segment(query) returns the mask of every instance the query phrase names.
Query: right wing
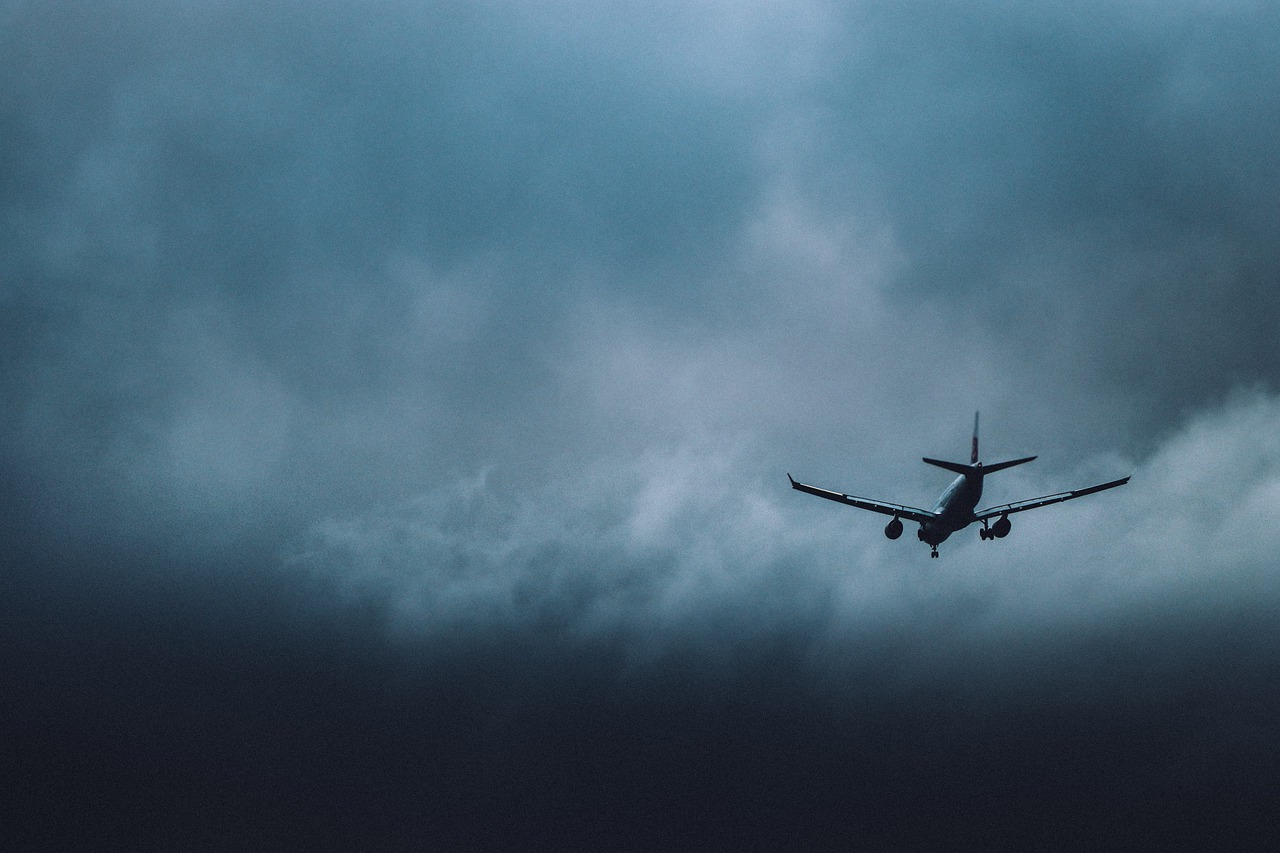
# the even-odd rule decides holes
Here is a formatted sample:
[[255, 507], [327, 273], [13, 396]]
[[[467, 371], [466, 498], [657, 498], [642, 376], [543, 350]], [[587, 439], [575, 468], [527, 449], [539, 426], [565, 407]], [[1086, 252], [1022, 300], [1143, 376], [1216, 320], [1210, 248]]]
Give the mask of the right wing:
[[847, 495], [818, 488], [797, 482], [787, 474], [793, 488], [813, 495], [859, 508], [917, 522], [924, 522], [936, 517], [935, 513], [917, 508]]
[[1055, 494], [1033, 499], [992, 507], [975, 513], [974, 520], [979, 521], [1002, 515], [1006, 515], [1054, 504], [1121, 486], [1129, 482], [1130, 477], [1125, 477], [1120, 479], [1089, 487]]

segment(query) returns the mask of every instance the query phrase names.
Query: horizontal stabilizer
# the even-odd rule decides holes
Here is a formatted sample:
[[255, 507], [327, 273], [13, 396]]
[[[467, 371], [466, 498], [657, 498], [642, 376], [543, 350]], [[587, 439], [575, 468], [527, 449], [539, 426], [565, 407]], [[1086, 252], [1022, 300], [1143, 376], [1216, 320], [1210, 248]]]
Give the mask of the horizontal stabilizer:
[[1003, 462], [982, 465], [984, 473], [990, 473], [1008, 468], [1035, 460], [1038, 456], [1032, 456]]
[[976, 472], [980, 472], [985, 475], [1031, 461], [1038, 457], [1032, 456], [1013, 460], [990, 464], [984, 464], [968, 465], [924, 457], [923, 462], [960, 474], [968, 476]]
[[939, 460], [925, 457], [923, 461], [928, 464], [943, 468], [950, 471], [960, 474], [967, 475], [974, 471], [976, 466]]

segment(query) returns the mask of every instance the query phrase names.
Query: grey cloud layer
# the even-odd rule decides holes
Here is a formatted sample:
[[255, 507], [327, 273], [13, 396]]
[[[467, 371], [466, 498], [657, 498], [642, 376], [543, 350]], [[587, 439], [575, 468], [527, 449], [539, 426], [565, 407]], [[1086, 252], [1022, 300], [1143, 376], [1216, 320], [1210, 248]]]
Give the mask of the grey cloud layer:
[[[1015, 519], [1015, 536], [994, 545], [962, 533], [946, 544], [943, 571], [913, 541], [886, 542], [875, 519], [809, 500], [764, 475], [760, 447], [704, 448], [641, 457], [512, 495], [486, 477], [441, 487], [409, 503], [318, 524], [293, 550], [292, 564], [378, 607], [401, 636], [436, 637], [489, 629], [548, 631], [562, 641], [586, 644], [622, 638], [641, 664], [659, 658], [677, 644], [685, 658], [720, 663], [724, 648], [747, 647], [765, 636], [805, 636], [805, 667], [820, 681], [844, 670], [890, 665], [901, 679], [962, 680], [984, 673], [996, 684], [1024, 678], [1036, 660], [1047, 667], [1031, 680], [1078, 687], [1112, 679], [1114, 661], [1063, 653], [1115, 632], [1141, 644], [1153, 630], [1264, 616], [1280, 604], [1273, 558], [1279, 534], [1271, 516], [1280, 468], [1280, 447], [1266, 436], [1280, 434], [1280, 406], [1268, 396], [1246, 395], [1192, 423], [1138, 468], [1128, 491]], [[992, 476], [987, 503], [1080, 485], [1129, 463], [1111, 456], [1063, 473]], [[1165, 652], [1143, 651], [1147, 664], [1172, 667], [1187, 650], [1180, 644]]]
[[[48, 528], [199, 545], [263, 536], [287, 552], [311, 552], [334, 575], [378, 576], [438, 610], [437, 585], [491, 608], [538, 565], [565, 560], [582, 600], [622, 610], [634, 583], [715, 598], [724, 583], [746, 602], [795, 565], [817, 565], [816, 589], [831, 590], [840, 552], [867, 553], [858, 577], [902, 591], [866, 567], [888, 557], [864, 519], [827, 520], [828, 507], [792, 508], [777, 481], [789, 466], [838, 487], [908, 500], [937, 486], [912, 458], [955, 453], [971, 409], [987, 412], [989, 453], [1043, 452], [1043, 480], [1010, 479], [1033, 490], [1076, 486], [1072, 460], [1126, 459], [1155, 472], [1197, 411], [1244, 418], [1249, 407], [1222, 403], [1234, 387], [1257, 389], [1265, 410], [1274, 381], [1276, 244], [1270, 154], [1274, 13], [1246, 5], [1226, 15], [1194, 4], [1156, 16], [1126, 5], [1096, 16], [991, 5], [746, 6], [596, 7], [281, 3], [207, 10], [114, 4], [88, 22], [69, 7], [11, 7], [6, 23], [4, 163], [5, 466]], [[1107, 506], [1030, 522], [1036, 547], [1080, 538], [1066, 518], [1142, 532], [1151, 526], [1117, 506], [1160, 507], [1183, 486], [1159, 477], [1161, 501], [1109, 497]], [[454, 485], [488, 471], [475, 509], [517, 519], [445, 537]], [[644, 494], [659, 519], [692, 517], [652, 551], [635, 545]], [[1160, 552], [1116, 531], [1098, 569]], [[1243, 452], [1243, 436], [1223, 427], [1222, 453]], [[696, 503], [662, 481], [697, 481]], [[616, 560], [622, 584], [590, 575]], [[1191, 564], [1207, 560], [1175, 535]]]

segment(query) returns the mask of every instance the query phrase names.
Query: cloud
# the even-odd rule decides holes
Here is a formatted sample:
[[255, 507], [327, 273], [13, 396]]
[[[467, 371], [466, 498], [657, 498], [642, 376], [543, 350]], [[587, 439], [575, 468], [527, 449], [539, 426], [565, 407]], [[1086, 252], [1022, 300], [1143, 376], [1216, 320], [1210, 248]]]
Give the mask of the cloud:
[[[369, 16], [326, 5], [309, 17], [283, 2], [259, 10], [253, 39], [220, 14], [112, 7], [98, 28], [62, 15], [17, 17], [17, 26], [84, 47], [56, 73], [49, 51], [14, 52], [8, 74], [56, 80], [52, 94], [21, 88], [10, 113], [19, 135], [6, 156], [26, 178], [4, 208], [15, 226], [5, 310], [27, 341], [14, 355], [10, 397], [40, 435], [80, 436], [51, 454], [89, 466], [120, 441], [146, 445], [180, 417], [187, 385], [254, 384], [289, 402], [295, 476], [371, 481], [404, 469], [417, 441], [457, 449], [451, 477], [495, 461], [476, 444], [555, 448], [566, 414], [541, 418], [547, 394], [583, 405], [572, 382], [611, 386], [654, 414], [648, 427], [699, 416], [730, 432], [801, 433], [815, 463], [857, 448], [888, 449], [883, 423], [938, 423], [924, 443], [947, 441], [955, 413], [978, 407], [1028, 440], [1055, 433], [1063, 396], [1077, 401], [1088, 444], [1148, 453], [1159, 431], [1240, 386], [1270, 385], [1267, 210], [1222, 163], [1260, 163], [1253, 129], [1221, 123], [1218, 105], [1261, 97], [1246, 69], [1270, 49], [1259, 39], [1235, 39], [1227, 71], [1206, 59], [1243, 25], [1193, 7], [1149, 23], [1127, 7], [1096, 23], [1051, 10], [1019, 17], [1002, 4], [972, 4], [958, 28], [928, 26], [890, 6], [727, 9], [720, 5], [584, 13], [574, 5], [522, 7], [527, 32], [488, 6], [410, 12], [390, 3]], [[360, 432], [384, 434], [371, 478], [324, 456], [323, 443], [370, 445]], [[650, 364], [593, 361], [604, 340], [653, 335], [662, 326], [668, 337], [630, 347]], [[219, 318], [195, 337], [210, 345], [207, 365], [174, 334], [192, 315]], [[234, 35], [221, 50], [189, 49], [205, 31]], [[642, 387], [684, 360], [684, 394], [665, 381]], [[653, 392], [703, 404], [665, 411]], [[572, 429], [575, 442], [609, 443]], [[1180, 42], [1188, 19], [1203, 25]]]
[[[5, 155], [23, 178], [3, 200], [12, 230], [5, 293], [8, 464], [29, 494], [44, 495], [43, 525], [93, 538], [112, 528], [153, 543], [257, 538], [319, 554], [335, 575], [346, 552], [352, 575], [415, 588], [431, 610], [430, 582], [406, 580], [400, 562], [483, 564], [507, 591], [537, 562], [569, 561], [578, 575], [616, 559], [624, 575], [652, 571], [676, 588], [741, 602], [719, 561], [750, 566], [773, 584], [789, 560], [816, 560], [814, 596], [840, 596], [842, 538], [796, 514], [771, 488], [784, 471], [924, 503], [936, 485], [911, 459], [956, 447], [971, 408], [987, 413], [989, 446], [1042, 454], [1043, 476], [1008, 473], [1010, 493], [1050, 491], [1114, 471], [1072, 469], [1074, 459], [1136, 459], [1177, 506], [1188, 503], [1159, 466], [1171, 439], [1207, 412], [1241, 413], [1231, 388], [1271, 388], [1268, 218], [1234, 163], [1256, 163], [1266, 125], [1222, 124], [1219, 105], [1266, 98], [1246, 70], [1271, 48], [1246, 37], [1225, 71], [1206, 58], [1242, 25], [1192, 6], [1147, 25], [1126, 6], [1105, 23], [1054, 11], [1017, 16], [1002, 4], [973, 4], [974, 20], [954, 30], [875, 4], [844, 12], [816, 2], [795, 12], [764, 2], [740, 16], [719, 5], [584, 13], [574, 5], [521, 8], [527, 31], [487, 6], [364, 16], [326, 5], [310, 18], [284, 2], [256, 11], [259, 36], [250, 39], [219, 14], [112, 7], [104, 18], [137, 50], [117, 52], [110, 27], [14, 12], [15, 27], [83, 48], [54, 75], [54, 54], [33, 48], [11, 54], [5, 73], [16, 82], [52, 73], [51, 95], [22, 87], [7, 114], [19, 133]], [[1116, 546], [1216, 566], [1194, 541], [1237, 555], [1243, 516], [1262, 530], [1265, 498], [1247, 494], [1215, 533], [1195, 514], [1150, 543], [1157, 503], [1123, 523], [1085, 516]], [[430, 516], [455, 498], [485, 520], [445, 537]], [[1109, 568], [1118, 554], [1093, 543], [1071, 553], [1045, 589], [1060, 593], [1086, 552]], [[887, 596], [908, 594], [857, 559], [853, 571]], [[190, 49], [200, 32], [231, 32], [225, 50]], [[501, 484], [462, 500], [478, 470]], [[392, 560], [377, 544], [390, 535], [409, 549]], [[490, 592], [492, 618], [515, 618]], [[853, 551], [881, 554], [874, 535]], [[1269, 16], [1246, 8], [1261, 31]]]
[[[288, 788], [299, 802], [347, 803], [360, 766], [394, 768], [380, 792], [400, 823], [356, 807], [370, 825], [423, 826], [412, 791], [469, 793], [451, 832], [460, 847], [521, 792], [552, 812], [582, 801], [630, 826], [643, 821], [582, 792], [609, 789], [651, 816], [725, 795], [730, 825], [760, 828], [761, 803], [785, 799], [772, 839], [855, 837], [888, 847], [904, 814], [935, 847], [944, 813], [976, 813], [988, 791], [997, 823], [1051, 802], [1095, 808], [1141, 800], [1166, 816], [1182, 790], [1254, 802], [1271, 774], [1276, 447], [1274, 132], [1275, 13], [1261, 3], [1022, 8], [1006, 3], [489, 3], [272, 3], [209, 7], [106, 3], [90, 18], [74, 3], [8, 4], [0, 14], [0, 165], [0, 503], [9, 518], [4, 630], [25, 674], [15, 724], [42, 779], [91, 779], [131, 800], [113, 735], [157, 745], [136, 761], [164, 782], [165, 753], [182, 744], [198, 779], [210, 766], [332, 781]], [[934, 562], [912, 538], [887, 542], [879, 519], [787, 490], [784, 476], [926, 506], [946, 482], [917, 458], [963, 456], [973, 409], [982, 409], [986, 456], [1041, 456], [988, 481], [988, 501], [999, 503], [1134, 473], [1125, 489], [1015, 518], [1013, 536], [992, 544], [958, 534]], [[796, 837], [814, 801], [829, 818]], [[1005, 767], [1044, 786], [1012, 792]], [[200, 811], [168, 799], [174, 825]], [[69, 746], [41, 723], [52, 707]], [[248, 758], [241, 742], [283, 745]]]
[[[816, 679], [886, 653], [885, 637], [892, 637], [900, 678], [952, 681], [1010, 676], [1057, 683], [1108, 677], [1104, 661], [1076, 661], [1056, 670], [1063, 648], [1078, 648], [1112, 632], [1146, 634], [1161, 624], [1193, 628], [1204, 621], [1258, 614], [1276, 605], [1278, 590], [1270, 566], [1277, 526], [1268, 515], [1280, 450], [1265, 439], [1280, 418], [1280, 404], [1268, 395], [1248, 394], [1172, 433], [1157, 452], [1136, 466], [1133, 482], [1122, 490], [1014, 518], [1014, 535], [993, 545], [963, 531], [943, 546], [944, 562], [924, 563], [928, 551], [907, 538], [891, 544], [882, 538], [877, 517], [799, 499], [762, 461], [759, 447], [702, 446], [675, 453], [650, 452], [625, 463], [555, 476], [535, 491], [511, 495], [496, 475], [438, 489], [418, 500], [365, 515], [320, 523], [296, 548], [290, 562], [304, 571], [319, 572], [354, 595], [381, 599], [396, 634], [418, 637], [497, 626], [552, 631], [575, 644], [620, 636], [648, 661], [659, 650], [720, 660], [726, 648], [749, 647], [770, 633], [804, 636]], [[1065, 473], [1006, 473], [989, 481], [986, 503], [1050, 493], [1128, 472], [1131, 463], [1111, 456], [1074, 461]], [[876, 496], [924, 503], [906, 494]]]

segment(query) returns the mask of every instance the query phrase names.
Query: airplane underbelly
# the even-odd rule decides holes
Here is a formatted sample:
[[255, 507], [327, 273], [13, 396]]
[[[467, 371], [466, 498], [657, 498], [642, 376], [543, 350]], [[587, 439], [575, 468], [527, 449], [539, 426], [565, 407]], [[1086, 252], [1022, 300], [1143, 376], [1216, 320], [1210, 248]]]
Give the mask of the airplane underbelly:
[[918, 539], [932, 545], [937, 545], [944, 541], [953, 533], [967, 526], [972, 522], [972, 510], [962, 515], [958, 513], [949, 513], [941, 515], [935, 520], [922, 523], [918, 533]]
[[922, 523], [918, 531], [918, 538], [922, 541], [932, 546], [936, 546], [946, 540], [953, 531], [945, 525], [935, 522], [927, 522]]

